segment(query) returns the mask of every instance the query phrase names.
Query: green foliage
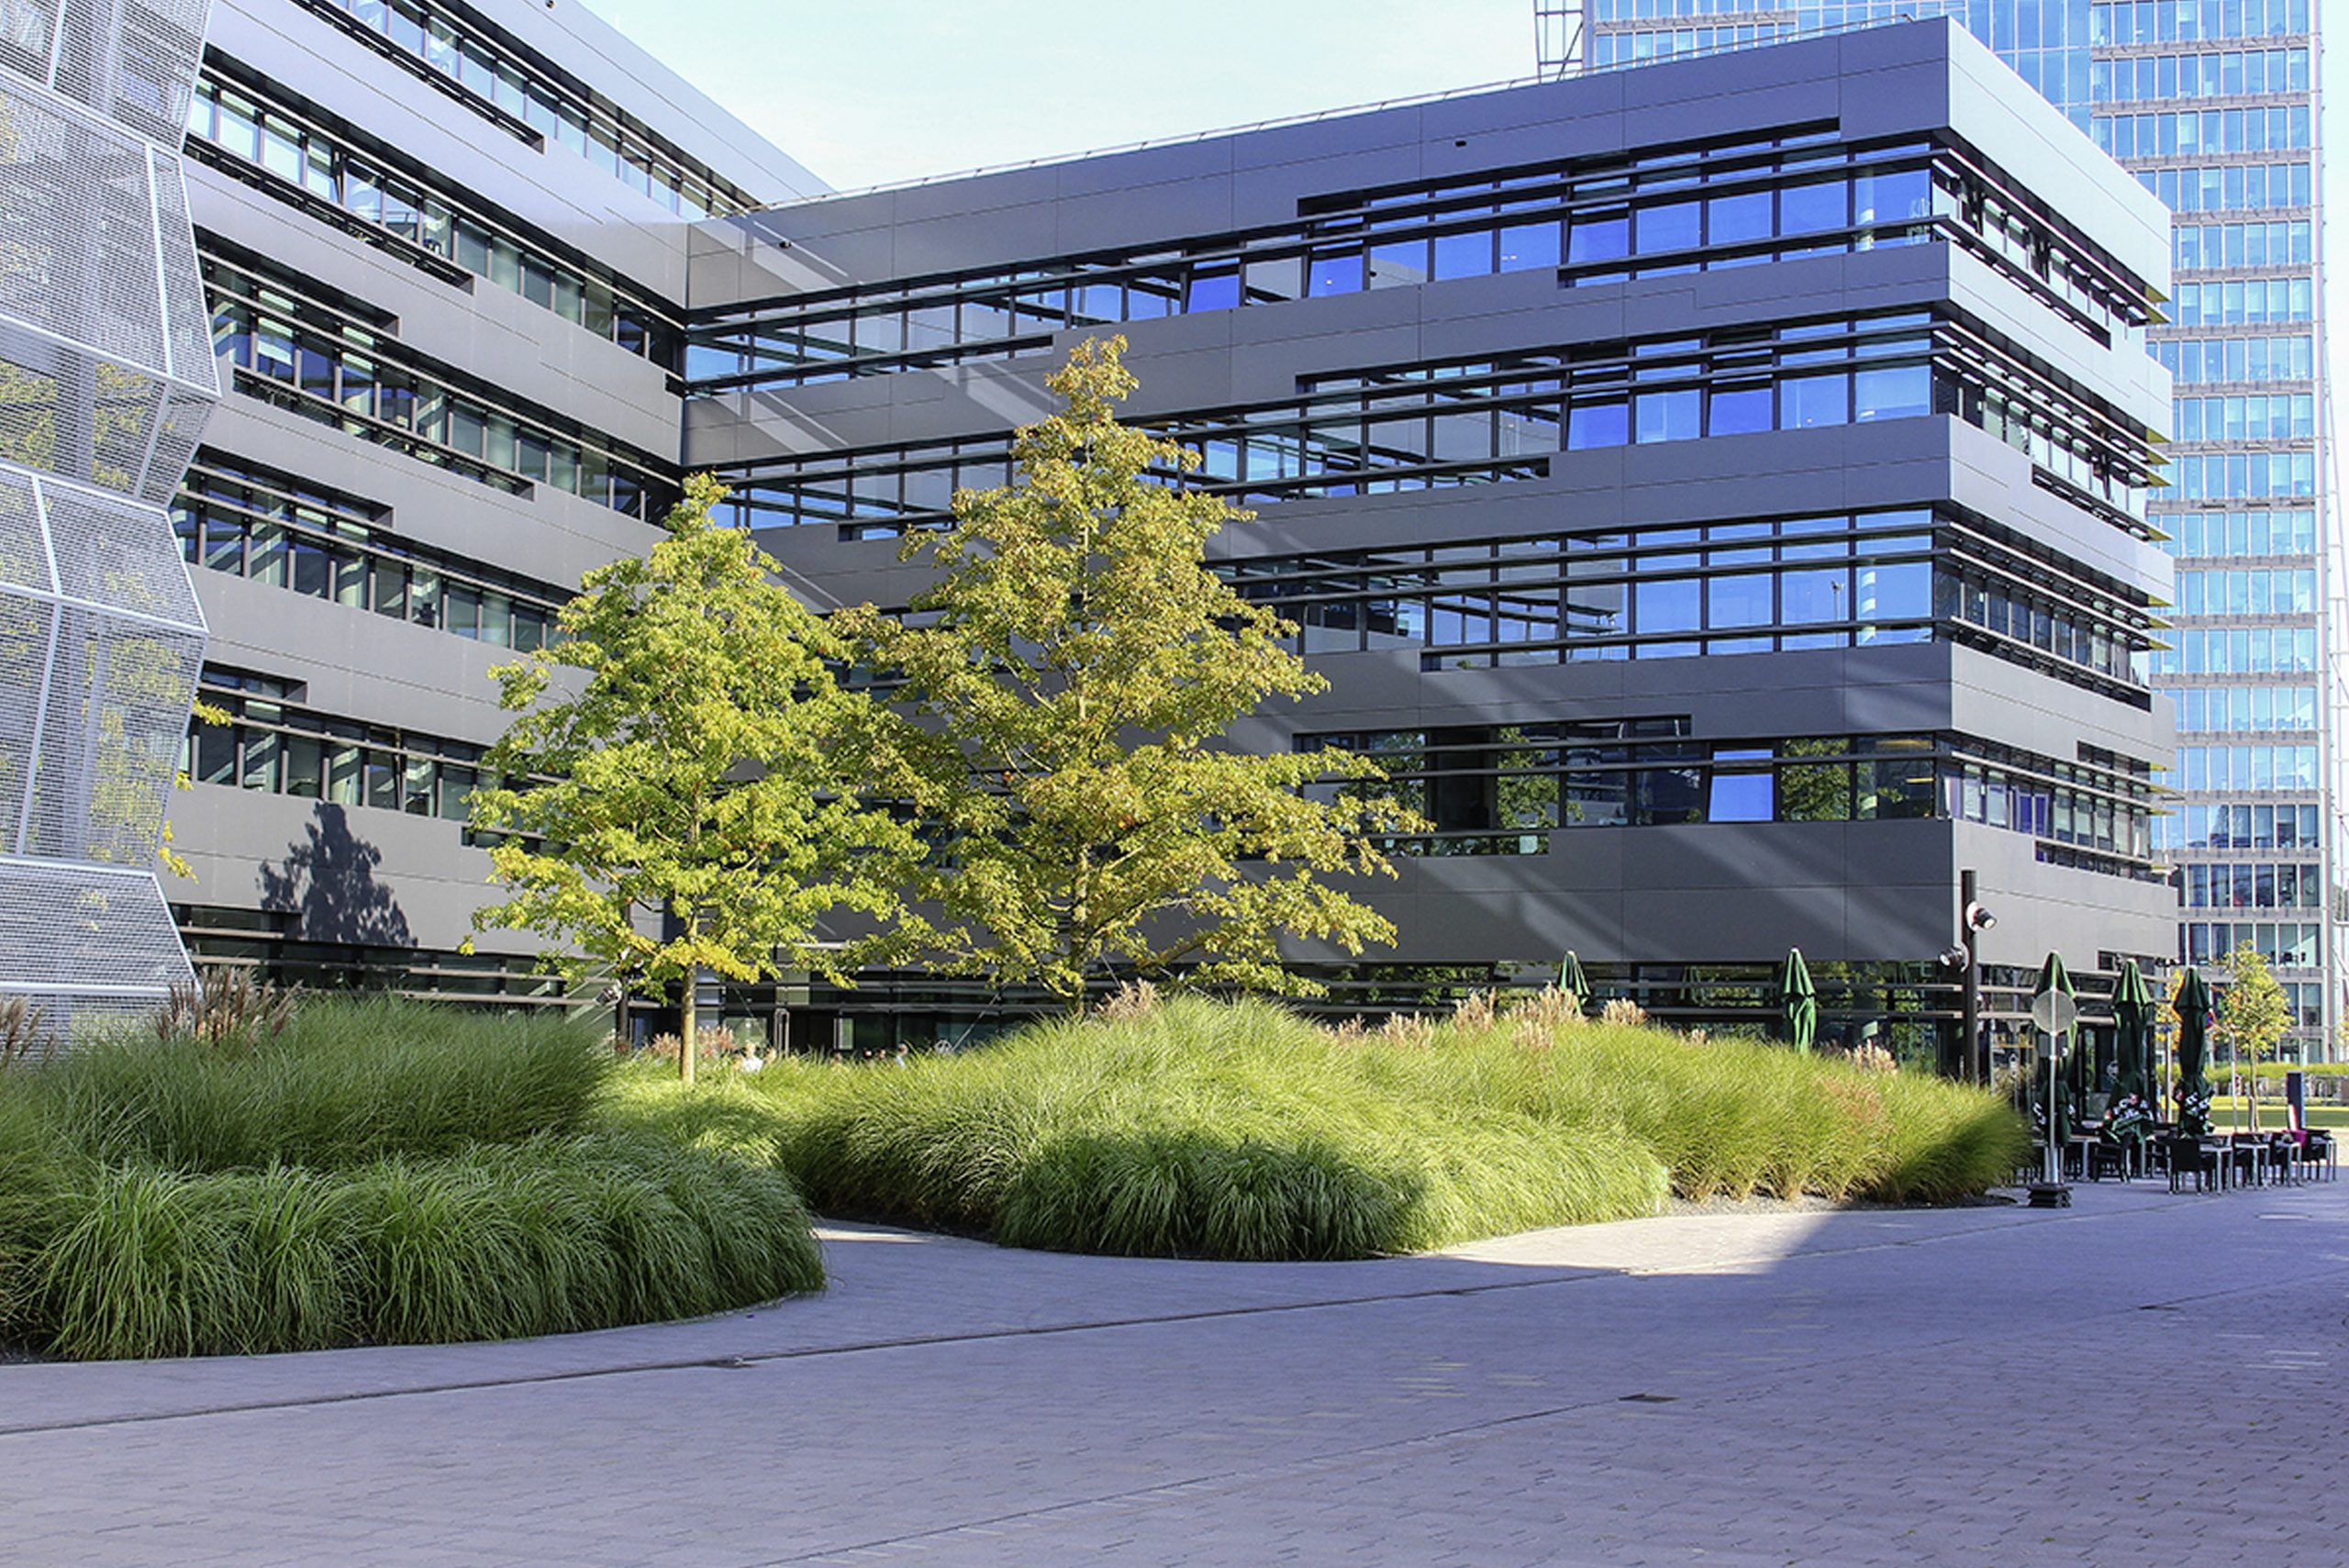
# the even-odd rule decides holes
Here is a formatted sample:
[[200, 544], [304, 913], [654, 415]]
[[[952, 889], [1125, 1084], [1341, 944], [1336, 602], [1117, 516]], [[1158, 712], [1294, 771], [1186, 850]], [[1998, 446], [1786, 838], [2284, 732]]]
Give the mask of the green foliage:
[[277, 1037], [227, 1043], [121, 1041], [95, 1046], [47, 1070], [0, 1077], [0, 1339], [70, 1357], [229, 1353], [512, 1337], [697, 1315], [821, 1285], [820, 1256], [796, 1192], [771, 1162], [610, 1125], [601, 1102], [611, 1063], [588, 1029], [557, 1020], [466, 1015], [395, 1002], [309, 1002]]
[[789, 1184], [775, 1173], [701, 1152], [630, 1140], [557, 1140], [476, 1149], [445, 1160], [391, 1159], [334, 1173], [288, 1167], [198, 1175], [150, 1166], [81, 1165], [57, 1191], [58, 1222], [28, 1261], [17, 1329], [38, 1329], [50, 1352], [78, 1358], [261, 1352], [362, 1343], [416, 1343], [509, 1338], [696, 1315], [820, 1285], [820, 1262], [806, 1218]]
[[2244, 941], [2229, 955], [2226, 964], [2227, 980], [2216, 1001], [2217, 1018], [2237, 1062], [2249, 1072], [2248, 1112], [2251, 1128], [2258, 1128], [2258, 1065], [2272, 1053], [2294, 1021], [2292, 1010], [2281, 985], [2274, 979], [2270, 967], [2253, 944]]
[[2250, 1069], [2270, 1056], [2292, 1023], [2292, 1013], [2283, 989], [2274, 977], [2267, 962], [2251, 943], [2240, 944], [2226, 960], [2226, 981], [2215, 1003], [2218, 1021], [2239, 1061]]
[[1937, 1201], [1976, 1194], [2009, 1173], [2027, 1145], [2016, 1118], [1992, 1096], [1929, 1078], [1861, 1073], [1837, 1062], [1742, 1042], [1698, 1044], [1659, 1029], [1569, 1021], [1553, 1008], [1371, 1036], [1333, 1034], [1268, 1003], [1179, 997], [1132, 1017], [1041, 1023], [987, 1050], [879, 1068], [784, 1061], [721, 1095], [682, 1099], [640, 1078], [623, 1084], [624, 1114], [650, 1128], [782, 1165], [822, 1210], [990, 1231], [1004, 1243], [1130, 1254], [1331, 1259], [1417, 1251], [1506, 1231], [1653, 1213], [1665, 1196], [1763, 1192]]
[[295, 1009], [281, 1033], [221, 1048], [187, 1036], [161, 1041], [143, 1035], [94, 1042], [14, 1087], [53, 1110], [87, 1152], [104, 1160], [150, 1162], [188, 1172], [220, 1172], [283, 1164], [335, 1169], [393, 1155], [440, 1155], [473, 1144], [577, 1133], [586, 1128], [613, 1060], [592, 1025], [547, 1016], [479, 1014], [383, 999], [312, 1003]]
[[[472, 796], [472, 827], [499, 838], [490, 856], [509, 899], [477, 912], [476, 928], [533, 929], [552, 941], [546, 962], [574, 974], [604, 965], [630, 979], [677, 982], [703, 967], [741, 981], [771, 977], [785, 967], [810, 969], [840, 980], [919, 939], [921, 927], [898, 908], [919, 847], [910, 824], [864, 798], [900, 772], [873, 704], [840, 686], [831, 669], [843, 649], [822, 622], [771, 578], [777, 567], [742, 532], [716, 526], [709, 515], [725, 490], [698, 474], [665, 520], [670, 535], [641, 560], [625, 560], [587, 573], [582, 594], [563, 608], [555, 642], [498, 670], [504, 706], [518, 716], [486, 762], [505, 781]], [[883, 920], [876, 935], [839, 946], [819, 940], [819, 921], [853, 914]], [[686, 986], [685, 1030], [693, 1031], [692, 986]], [[680, 1053], [682, 1075], [692, 1078], [693, 1052]]]
[[1266, 701], [1324, 689], [1281, 641], [1296, 628], [1237, 594], [1205, 564], [1208, 541], [1227, 523], [1249, 517], [1216, 496], [1162, 480], [1197, 465], [1197, 453], [1117, 421], [1115, 408], [1134, 388], [1115, 339], [1087, 340], [1047, 384], [1066, 407], [1019, 434], [1011, 487], [955, 495], [952, 528], [908, 543], [906, 559], [929, 555], [939, 571], [903, 624], [865, 608], [841, 617], [877, 664], [904, 673], [903, 699], [926, 738], [920, 806], [945, 831], [922, 894], [942, 910], [939, 944], [958, 965], [1037, 984], [1077, 1008], [1088, 972], [1108, 962], [1152, 972], [1185, 962], [1198, 980], [1296, 992], [1311, 987], [1279, 963], [1278, 938], [1287, 932], [1354, 952], [1394, 937], [1390, 923], [1324, 879], [1393, 872], [1367, 835], [1419, 826], [1387, 796], [1317, 801], [1304, 787], [1318, 781], [1375, 778], [1372, 763], [1335, 751], [1246, 755], [1222, 744], [1226, 729]]

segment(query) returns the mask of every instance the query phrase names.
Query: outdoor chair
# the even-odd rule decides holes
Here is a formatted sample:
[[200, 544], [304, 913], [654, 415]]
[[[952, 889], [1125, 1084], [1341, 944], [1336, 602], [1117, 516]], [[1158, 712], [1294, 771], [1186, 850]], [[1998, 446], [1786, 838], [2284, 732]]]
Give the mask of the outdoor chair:
[[2099, 1140], [2087, 1146], [2086, 1176], [2092, 1181], [2101, 1179], [2101, 1173], [2108, 1171], [2125, 1184], [2132, 1173], [2132, 1150], [2125, 1144]]
[[2197, 1192], [2208, 1191], [2218, 1184], [2221, 1177], [2221, 1163], [2218, 1151], [2198, 1139], [2180, 1135], [2174, 1135], [2162, 1140], [2162, 1153], [2172, 1193], [2179, 1192], [2182, 1179], [2191, 1174]]
[[2333, 1143], [2330, 1132], [2311, 1129], [2300, 1136], [2298, 1147], [2298, 1161], [2300, 1167], [2307, 1173], [2305, 1179], [2313, 1181], [2337, 1178], [2337, 1169], [2333, 1162]]
[[2248, 1134], [2230, 1134], [2221, 1147], [2222, 1157], [2226, 1162], [2235, 1184], [2265, 1184], [2269, 1162], [2269, 1151], [2265, 1140]]
[[2270, 1135], [2268, 1141], [2271, 1164], [2277, 1180], [2282, 1183], [2294, 1183], [2300, 1179], [2301, 1151], [2298, 1136], [2289, 1132], [2279, 1132]]

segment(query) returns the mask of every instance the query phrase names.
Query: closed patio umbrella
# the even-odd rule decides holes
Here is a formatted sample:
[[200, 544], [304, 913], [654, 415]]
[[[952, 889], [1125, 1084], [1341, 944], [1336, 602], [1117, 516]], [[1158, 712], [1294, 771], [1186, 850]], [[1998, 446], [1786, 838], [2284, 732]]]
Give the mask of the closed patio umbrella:
[[2149, 1061], [2154, 1000], [2138, 963], [2132, 959], [2123, 962], [2112, 995], [2117, 1054], [2116, 1075], [2112, 1093], [2115, 1103], [2131, 1093], [2151, 1100]]
[[[2058, 1145], [2068, 1138], [2080, 1111], [2076, 1054], [2072, 1030], [2052, 1036], [2053, 1044], [2038, 1081], [2037, 1105], [2049, 1104], [2045, 1074], [2051, 1073], [2065, 1074], [2055, 1086], [2053, 1113], [2056, 1125], [2048, 1130]], [[2051, 951], [2043, 963], [2032, 993], [2034, 998], [2055, 991], [2076, 999], [2076, 993], [2060, 953]]]
[[1809, 1054], [1815, 1040], [1819, 1010], [1816, 988], [1799, 949], [1790, 948], [1778, 971], [1776, 979], [1781, 1023], [1787, 1041], [1800, 1053]]
[[2182, 1109], [2186, 1097], [2208, 1095], [2204, 1082], [2211, 999], [2210, 990], [2196, 968], [2186, 969], [2172, 1008], [2178, 1019], [2177, 1062], [2181, 1130], [2196, 1136], [2207, 1129], [2202, 1125], [2188, 1125], [2201, 1119], [2186, 1116]]
[[1573, 998], [1577, 1011], [1586, 1012], [1591, 995], [1591, 986], [1575, 952], [1570, 949], [1564, 954], [1560, 964], [1556, 984], [1559, 990]]

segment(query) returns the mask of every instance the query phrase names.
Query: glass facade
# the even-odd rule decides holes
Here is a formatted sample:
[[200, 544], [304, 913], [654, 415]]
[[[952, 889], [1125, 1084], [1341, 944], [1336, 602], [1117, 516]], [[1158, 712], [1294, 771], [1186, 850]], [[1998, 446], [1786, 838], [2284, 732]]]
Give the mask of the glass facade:
[[[2235, 811], [2308, 817], [2324, 827], [2312, 867], [2332, 892], [2310, 906], [2321, 917], [2287, 941], [2267, 923], [2235, 929], [2276, 962], [2296, 997], [2345, 995], [2338, 922], [2346, 917], [2330, 787], [2331, 701], [2311, 681], [2327, 654], [2326, 559], [2334, 550], [2320, 475], [2317, 295], [2314, 62], [2319, 56], [2320, 0], [1588, 0], [1584, 58], [1592, 68], [1715, 50], [1898, 15], [1949, 15], [1982, 39], [2173, 210], [2175, 283], [2165, 322], [2147, 333], [2152, 350], [2177, 377], [2169, 485], [2152, 494], [2147, 510], [2180, 562], [2173, 643], [2151, 666], [2180, 728], [2179, 808], [2157, 824], [2157, 847], [2176, 860], [2181, 906], [2199, 910], [2195, 889], [2236, 891], [2237, 848], [2192, 827]], [[2176, 957], [2199, 962], [2224, 956], [2226, 926], [2181, 919]], [[2323, 1018], [2302, 1007], [2303, 1027], [2287, 1045], [2313, 1059], [2325, 1054]], [[2233, 736], [2290, 730], [2291, 746], [2233, 745]]]
[[307, 8], [340, 21], [349, 30], [524, 139], [563, 146], [620, 182], [690, 221], [745, 210], [756, 205], [747, 195], [610, 100], [514, 41], [471, 6], [448, 0], [300, 0]]

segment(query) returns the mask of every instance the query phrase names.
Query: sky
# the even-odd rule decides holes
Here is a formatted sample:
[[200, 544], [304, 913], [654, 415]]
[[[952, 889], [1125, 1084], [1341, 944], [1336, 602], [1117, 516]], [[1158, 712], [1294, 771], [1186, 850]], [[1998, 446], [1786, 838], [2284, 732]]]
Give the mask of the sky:
[[[1530, 0], [1191, 0], [1169, 8], [1120, 0], [587, 0], [590, 8], [840, 190], [1015, 162], [1531, 76], [1536, 62]], [[2349, 148], [2349, 41], [2328, 50], [2322, 89], [2324, 145]], [[2349, 256], [2332, 244], [2326, 315], [2349, 321]], [[2349, 227], [2349, 152], [2325, 169], [2327, 208]], [[2331, 334], [2334, 385], [2349, 388], [2349, 328]]]
[[1119, 0], [587, 0], [591, 9], [836, 188], [850, 188], [1182, 135], [1308, 112], [1533, 75], [1534, 36], [1529, 0], [1197, 0], [1169, 8]]

